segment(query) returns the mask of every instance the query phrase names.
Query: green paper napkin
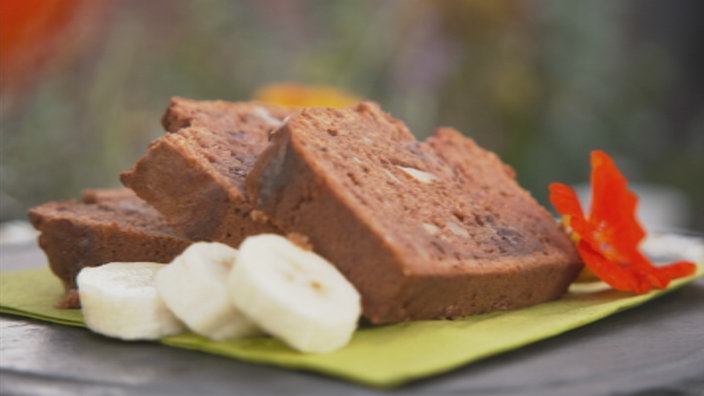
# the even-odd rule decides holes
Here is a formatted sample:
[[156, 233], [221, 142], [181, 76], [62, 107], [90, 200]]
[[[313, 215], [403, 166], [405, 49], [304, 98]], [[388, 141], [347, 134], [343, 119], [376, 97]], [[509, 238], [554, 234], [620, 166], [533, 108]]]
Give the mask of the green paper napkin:
[[[474, 361], [520, 347], [579, 327], [623, 310], [639, 305], [704, 275], [701, 265], [698, 273], [691, 277], [673, 282], [670, 288], [638, 296], [613, 290], [600, 283], [573, 286], [568, 294], [562, 299], [515, 311], [489, 313], [452, 321], [417, 321], [388, 326], [366, 327], [359, 329], [347, 347], [334, 353], [321, 355], [302, 354], [292, 350], [279, 341], [268, 337], [255, 338], [226, 342], [214, 342], [192, 334], [187, 334], [161, 339], [162, 344], [215, 354], [263, 364], [270, 364], [288, 368], [309, 370], [377, 387], [394, 387], [409, 381], [448, 371]], [[0, 312], [24, 316], [62, 324], [83, 326], [82, 318], [79, 310], [59, 310], [52, 307], [63, 292], [60, 283], [46, 268], [0, 273]]]
[[51, 273], [48, 268], [43, 267], [28, 270], [5, 272], [0, 273], [0, 312], [18, 315], [65, 325], [85, 326], [82, 317], [80, 310], [73, 310], [59, 309], [54, 306], [63, 295], [63, 287], [61, 281]]

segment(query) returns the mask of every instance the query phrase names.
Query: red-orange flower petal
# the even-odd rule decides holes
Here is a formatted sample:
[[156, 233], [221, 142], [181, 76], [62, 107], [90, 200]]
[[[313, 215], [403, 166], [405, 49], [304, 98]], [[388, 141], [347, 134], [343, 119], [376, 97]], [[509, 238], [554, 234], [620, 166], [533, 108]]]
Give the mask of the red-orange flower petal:
[[586, 221], [583, 210], [576, 193], [572, 188], [564, 184], [558, 183], [553, 183], [549, 186], [550, 192], [550, 199], [552, 203], [556, 208], [558, 212], [565, 216], [569, 216], [569, 223], [575, 232], [581, 236], [591, 232], [591, 227]]
[[550, 198], [552, 203], [561, 214], [574, 217], [584, 218], [584, 214], [576, 193], [571, 187], [561, 183], [553, 183], [549, 185], [550, 193]]
[[697, 267], [694, 263], [686, 261], [680, 261], [673, 263], [658, 267], [660, 271], [664, 273], [668, 278], [673, 279], [684, 277], [691, 275], [695, 273], [697, 269]]
[[586, 265], [598, 277], [616, 289], [644, 293], [654, 288], [666, 288], [672, 279], [688, 276], [696, 272], [696, 264], [689, 262], [678, 262], [663, 266], [655, 266], [639, 249], [639, 244], [645, 236], [645, 231], [636, 218], [637, 196], [627, 188], [628, 181], [618, 168], [613, 160], [604, 151], [594, 151], [592, 155], [592, 206], [589, 216], [585, 217], [576, 193], [568, 186], [557, 183], [550, 184], [550, 199], [558, 211], [569, 218], [570, 232], [577, 235], [577, 248]]
[[621, 173], [612, 159], [603, 151], [593, 151], [592, 156], [592, 205], [589, 217], [589, 221], [600, 229], [602, 239], [612, 244], [617, 250], [632, 249], [644, 238], [645, 232], [636, 217], [636, 211], [638, 199], [636, 195], [628, 189], [626, 177]]
[[615, 265], [602, 254], [592, 248], [590, 244], [583, 240], [577, 244], [579, 253], [587, 266], [595, 275], [615, 289], [625, 291], [629, 291], [638, 288], [638, 283], [630, 271], [617, 265]]

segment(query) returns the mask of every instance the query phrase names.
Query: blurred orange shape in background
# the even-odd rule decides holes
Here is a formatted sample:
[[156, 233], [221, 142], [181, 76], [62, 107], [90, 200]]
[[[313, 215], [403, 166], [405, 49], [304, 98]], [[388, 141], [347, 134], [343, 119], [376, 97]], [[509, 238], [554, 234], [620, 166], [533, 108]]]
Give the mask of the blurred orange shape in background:
[[261, 88], [253, 95], [256, 100], [284, 105], [294, 107], [310, 107], [314, 106], [333, 107], [343, 107], [350, 106], [362, 100], [354, 95], [339, 89], [328, 86], [318, 85], [306, 85], [295, 83], [278, 83], [268, 85]]
[[8, 90], [16, 92], [37, 79], [40, 71], [53, 61], [70, 57], [80, 45], [84, 38], [88, 37], [85, 33], [98, 26], [100, 12], [108, 2], [102, 1], [72, 0], [1, 0], [0, 5], [0, 86], [4, 91]]

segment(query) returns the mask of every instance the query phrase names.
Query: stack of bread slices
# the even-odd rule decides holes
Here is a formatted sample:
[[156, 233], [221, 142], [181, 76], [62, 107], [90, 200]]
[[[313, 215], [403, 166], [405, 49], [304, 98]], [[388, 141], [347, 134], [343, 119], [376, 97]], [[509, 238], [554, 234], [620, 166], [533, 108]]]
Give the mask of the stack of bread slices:
[[198, 101], [174, 97], [161, 121], [168, 132], [151, 143], [145, 155], [120, 177], [125, 189], [87, 191], [81, 200], [49, 203], [33, 208], [28, 216], [40, 232], [39, 243], [46, 253], [52, 270], [64, 283], [67, 293], [62, 306], [78, 307], [75, 278], [82, 268], [112, 262], [150, 261], [168, 263], [194, 241], [212, 241], [238, 247], [247, 236], [274, 233], [302, 241], [338, 268], [361, 294], [363, 314], [373, 325], [413, 320], [452, 318], [489, 311], [519, 308], [561, 297], [582, 267], [571, 240], [562, 232], [552, 215], [516, 182], [514, 171], [500, 159], [454, 129], [439, 127], [428, 140], [418, 141], [404, 123], [389, 116], [375, 104], [366, 101], [345, 109], [321, 108], [292, 109], [257, 102]]

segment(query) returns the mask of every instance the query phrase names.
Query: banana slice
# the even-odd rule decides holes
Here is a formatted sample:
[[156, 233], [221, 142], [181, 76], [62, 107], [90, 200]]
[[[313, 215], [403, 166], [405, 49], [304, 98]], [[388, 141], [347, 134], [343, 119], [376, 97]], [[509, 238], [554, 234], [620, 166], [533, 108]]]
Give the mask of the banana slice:
[[155, 285], [168, 308], [193, 331], [214, 340], [226, 340], [260, 334], [258, 327], [233, 305], [230, 299], [227, 284], [228, 275], [237, 260], [237, 250], [220, 243], [198, 242], [191, 245], [156, 276]]
[[304, 250], [283, 237], [271, 234], [265, 234], [246, 238], [240, 247], [237, 264], [229, 275], [230, 295], [234, 304], [268, 333], [280, 338], [292, 347], [300, 351], [310, 353], [326, 353], [339, 349], [349, 342], [356, 328], [361, 311], [360, 294], [334, 266], [313, 252]]
[[163, 268], [164, 264], [140, 262], [121, 263], [117, 262], [95, 267], [87, 267], [81, 270], [77, 277], [78, 290], [85, 322], [89, 329], [101, 334], [126, 340], [150, 340], [180, 333], [185, 330], [184, 326], [169, 310], [161, 299], [153, 283], [156, 273]]

